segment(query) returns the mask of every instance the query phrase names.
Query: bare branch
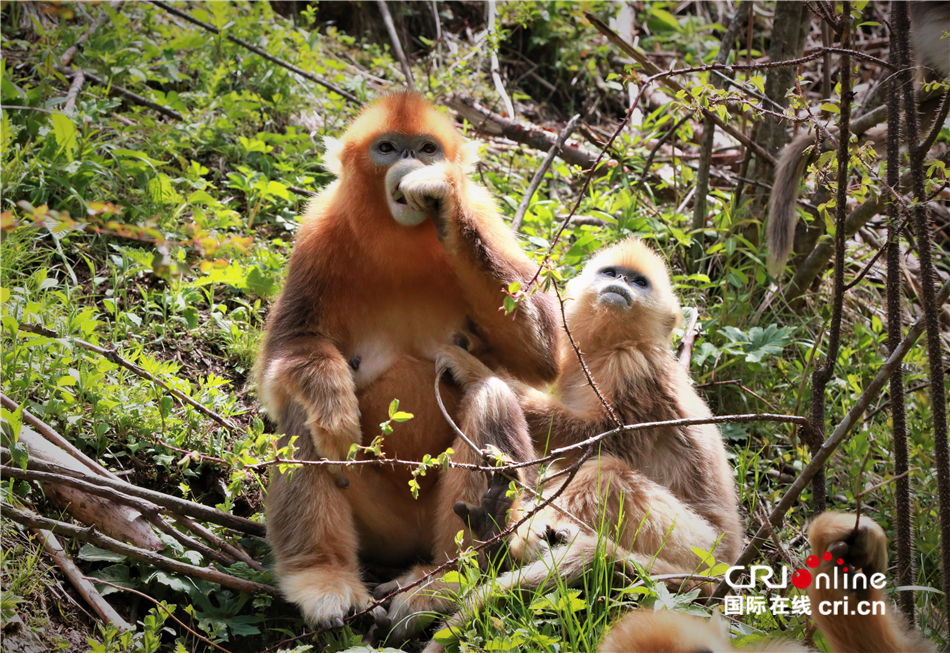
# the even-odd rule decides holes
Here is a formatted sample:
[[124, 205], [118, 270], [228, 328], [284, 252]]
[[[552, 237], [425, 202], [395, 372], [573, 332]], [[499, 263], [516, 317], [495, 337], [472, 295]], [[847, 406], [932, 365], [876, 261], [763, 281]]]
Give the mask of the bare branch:
[[520, 230], [525, 215], [530, 204], [530, 201], [553, 162], [555, 157], [559, 154], [566, 141], [574, 130], [580, 118], [580, 113], [571, 118], [558, 135], [556, 141], [548, 151], [546, 156], [530, 182], [524, 194], [512, 221], [511, 229], [516, 233]]

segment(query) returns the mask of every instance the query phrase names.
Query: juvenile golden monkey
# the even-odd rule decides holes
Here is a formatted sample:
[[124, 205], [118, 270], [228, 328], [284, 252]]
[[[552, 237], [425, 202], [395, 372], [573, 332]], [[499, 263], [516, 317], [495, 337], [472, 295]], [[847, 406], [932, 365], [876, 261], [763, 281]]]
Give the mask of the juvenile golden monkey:
[[[556, 503], [592, 528], [605, 521], [613, 534], [620, 527], [615, 543], [631, 553], [654, 557], [675, 569], [692, 571], [699, 561], [691, 546], [711, 551], [722, 561], [734, 561], [743, 538], [733, 479], [720, 434], [714, 424], [679, 427], [660, 427], [615, 435], [600, 442], [600, 455], [584, 464]], [[665, 261], [639, 239], [629, 239], [596, 255], [567, 287], [566, 314], [568, 326], [603, 397], [624, 425], [710, 416], [710, 412], [670, 350], [673, 331], [682, 317]], [[560, 354], [560, 373], [552, 395], [513, 382], [531, 436], [537, 449], [554, 449], [571, 445], [617, 427], [589, 384], [572, 348], [564, 341]], [[551, 533], [563, 529], [576, 530], [576, 526], [561, 512], [548, 506], [517, 532], [510, 545], [516, 559], [530, 560], [546, 553]], [[494, 373], [461, 348], [447, 346], [436, 363], [448, 369], [463, 388]], [[569, 463], [582, 452], [577, 449], [565, 456], [562, 465]], [[521, 436], [514, 432], [509, 438], [517, 441]]]
[[[551, 381], [555, 375], [556, 320], [550, 298], [536, 293], [512, 318], [498, 311], [509, 283], [526, 283], [535, 270], [498, 214], [489, 193], [466, 177], [474, 155], [450, 121], [417, 94], [399, 93], [384, 97], [366, 108], [338, 141], [329, 140], [326, 160], [338, 179], [310, 203], [293, 248], [286, 285], [271, 312], [257, 370], [260, 398], [285, 438], [297, 435], [298, 458], [344, 460], [351, 446], [373, 438], [394, 399], [415, 418], [397, 425], [382, 447], [386, 457], [415, 461], [452, 447], [464, 457], [465, 451], [444, 419], [433, 394], [436, 351], [454, 341], [468, 341], [474, 355], [528, 383]], [[420, 478], [420, 499], [414, 500], [409, 490], [410, 470], [400, 466], [304, 467], [288, 475], [273, 468], [267, 502], [267, 527], [281, 590], [313, 626], [337, 627], [348, 614], [366, 607], [371, 597], [360, 576], [360, 558], [390, 567], [442, 560], [455, 552], [454, 536], [459, 528], [451, 506], [458, 500], [477, 502], [485, 488], [482, 475], [459, 470], [440, 475], [437, 469]], [[450, 414], [458, 411], [459, 391], [444, 383], [441, 391]], [[417, 577], [430, 568], [422, 564], [399, 581]], [[494, 429], [470, 424], [473, 431], [490, 435]], [[530, 449], [508, 451], [516, 459]]]

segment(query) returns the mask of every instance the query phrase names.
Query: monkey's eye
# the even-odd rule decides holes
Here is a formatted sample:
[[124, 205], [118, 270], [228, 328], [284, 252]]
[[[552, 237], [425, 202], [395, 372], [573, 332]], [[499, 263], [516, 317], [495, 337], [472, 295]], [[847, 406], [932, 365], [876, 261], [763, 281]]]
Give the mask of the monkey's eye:
[[632, 279], [632, 283], [641, 288], [646, 288], [650, 285], [648, 281], [645, 277], [639, 276]]
[[387, 141], [382, 141], [377, 145], [377, 149], [383, 154], [387, 154], [395, 152], [396, 148], [393, 144]]
[[425, 143], [421, 148], [421, 152], [429, 155], [437, 153], [437, 147], [432, 143]]
[[615, 270], [611, 268], [604, 268], [606, 269], [601, 270], [601, 274], [610, 278], [616, 278], [617, 276], [616, 270]]

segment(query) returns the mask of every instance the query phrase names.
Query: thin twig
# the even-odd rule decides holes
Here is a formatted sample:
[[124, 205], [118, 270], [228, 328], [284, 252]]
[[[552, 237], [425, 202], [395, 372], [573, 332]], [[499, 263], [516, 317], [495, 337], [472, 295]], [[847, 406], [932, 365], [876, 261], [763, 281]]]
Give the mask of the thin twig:
[[86, 581], [111, 587], [117, 590], [128, 592], [144, 598], [150, 601], [160, 608], [172, 619], [194, 636], [218, 650], [228, 653], [231, 653], [226, 649], [198, 633], [176, 617], [163, 603], [144, 593], [136, 590], [94, 577], [84, 577]]
[[65, 114], [70, 115], [74, 113], [77, 99], [85, 80], [85, 76], [83, 70], [78, 70], [75, 74], [72, 82], [66, 96], [66, 102], [63, 111]]
[[[95, 353], [128, 370], [138, 376], [155, 384], [184, 403], [192, 407], [222, 426], [233, 432], [238, 431], [238, 427], [228, 420], [182, 392], [171, 387], [163, 381], [119, 355], [116, 349], [106, 349], [69, 335], [70, 340], [79, 347]], [[24, 323], [20, 325], [20, 330], [52, 338], [61, 338], [58, 333], [41, 325]]]
[[[827, 385], [833, 377], [838, 355], [843, 315], [845, 255], [845, 225], [847, 217], [847, 184], [850, 173], [850, 122], [853, 94], [851, 88], [851, 62], [850, 51], [851, 35], [849, 19], [850, 13], [850, 0], [844, 0], [842, 8], [842, 22], [841, 37], [845, 50], [841, 58], [839, 85], [841, 89], [837, 162], [837, 194], [835, 212], [835, 259], [831, 322], [829, 328], [828, 346], [824, 363], [815, 367], [812, 376], [812, 411], [811, 422], [817, 436], [811, 447], [812, 456], [818, 452], [819, 440], [824, 439], [825, 425], [825, 393]], [[818, 468], [813, 478], [813, 510], [815, 514], [825, 511], [826, 499], [825, 475], [823, 468]]]
[[197, 577], [229, 588], [254, 594], [264, 593], [276, 597], [281, 597], [280, 591], [275, 587], [232, 576], [213, 568], [207, 568], [185, 563], [129, 545], [104, 535], [92, 527], [82, 528], [63, 522], [43, 517], [22, 511], [3, 501], [0, 505], [0, 515], [30, 528], [47, 530], [59, 535], [67, 536], [124, 555], [129, 558], [170, 572]]
[[[227, 39], [282, 67], [295, 73], [308, 80], [318, 84], [344, 98], [348, 101], [357, 105], [363, 105], [358, 98], [329, 82], [265, 51], [238, 37], [228, 34], [224, 34]], [[220, 34], [221, 30], [209, 24], [194, 18], [189, 14], [159, 0], [149, 0], [154, 4], [168, 12], [204, 29], [215, 34]]]
[[580, 113], [571, 118], [558, 135], [557, 139], [547, 153], [540, 166], [531, 180], [524, 194], [512, 221], [511, 230], [516, 233], [520, 230], [525, 215], [530, 204], [530, 201], [554, 160], [575, 128], [580, 118]]

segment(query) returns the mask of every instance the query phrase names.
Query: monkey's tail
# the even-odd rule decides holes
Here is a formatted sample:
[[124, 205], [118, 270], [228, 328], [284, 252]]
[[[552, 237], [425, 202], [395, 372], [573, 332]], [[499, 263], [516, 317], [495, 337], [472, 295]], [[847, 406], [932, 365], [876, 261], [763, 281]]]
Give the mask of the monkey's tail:
[[[533, 562], [499, 576], [492, 582], [481, 585], [468, 596], [458, 611], [444, 622], [444, 627], [456, 633], [471, 620], [494, 598], [518, 591], [550, 592], [560, 585], [571, 587], [578, 583], [599, 552], [603, 552], [608, 560], [613, 560], [617, 573], [629, 578], [638, 575], [638, 566], [659, 574], [678, 574], [683, 572], [661, 559], [629, 552], [607, 539], [600, 539], [587, 533], [577, 533], [568, 544], [555, 546]], [[432, 639], [421, 653], [444, 653], [445, 647]]]
[[778, 277], [784, 269], [792, 249], [797, 215], [796, 208], [800, 184], [810, 157], [805, 153], [815, 140], [805, 133], [790, 142], [782, 152], [776, 167], [772, 191], [769, 202], [769, 212], [766, 228], [766, 239], [768, 250], [768, 270], [774, 277]]

